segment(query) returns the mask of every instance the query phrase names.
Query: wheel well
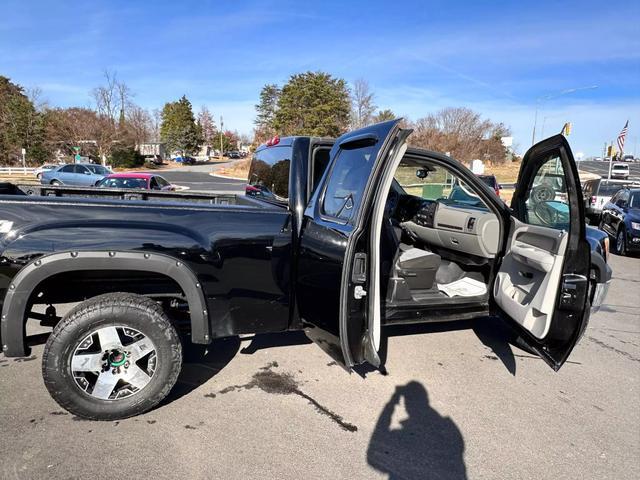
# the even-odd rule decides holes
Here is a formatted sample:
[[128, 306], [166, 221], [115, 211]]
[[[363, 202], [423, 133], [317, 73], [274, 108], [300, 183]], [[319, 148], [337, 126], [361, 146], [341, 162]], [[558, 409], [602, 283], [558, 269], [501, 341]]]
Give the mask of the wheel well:
[[0, 323], [0, 332], [3, 350], [6, 356], [25, 356], [28, 350], [25, 340], [27, 317], [44, 320], [55, 321], [58, 317], [52, 314], [33, 312], [33, 305], [49, 305], [82, 301], [97, 295], [116, 291], [138, 294], [162, 300], [166, 306], [189, 315], [190, 322], [191, 342], [205, 344], [211, 342], [208, 307], [202, 285], [191, 269], [181, 261], [163, 254], [143, 252], [89, 251], [58, 252], [39, 258], [22, 268], [14, 278], [5, 296]]
[[[175, 280], [165, 275], [153, 272], [129, 270], [103, 271], [90, 271], [71, 271], [55, 274], [45, 279], [33, 290], [28, 303], [26, 321], [30, 318], [43, 321], [43, 315], [35, 312], [33, 308], [42, 305], [50, 305], [57, 306], [63, 304], [80, 302], [107, 293], [124, 292], [146, 296], [162, 302], [163, 306], [169, 315], [183, 333], [189, 333], [190, 325], [188, 312], [189, 306], [185, 293]], [[60, 317], [49, 318], [44, 319], [56, 324]]]
[[87, 270], [83, 271], [70, 271], [58, 273], [50, 276], [43, 280], [33, 291], [30, 304], [48, 304], [78, 302], [104, 293], [125, 292], [160, 298], [165, 297], [185, 298], [185, 294], [178, 283], [173, 279], [165, 275], [153, 272], [129, 270]]

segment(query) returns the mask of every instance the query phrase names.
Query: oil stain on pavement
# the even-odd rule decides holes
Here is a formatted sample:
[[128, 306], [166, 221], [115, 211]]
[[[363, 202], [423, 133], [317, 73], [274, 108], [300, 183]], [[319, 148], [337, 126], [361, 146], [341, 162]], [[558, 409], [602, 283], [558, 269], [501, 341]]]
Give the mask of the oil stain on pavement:
[[[243, 385], [233, 385], [220, 390], [218, 394], [224, 394], [235, 391], [247, 390], [257, 388], [269, 394], [284, 395], [296, 395], [301, 397], [308, 401], [315, 409], [319, 413], [329, 418], [340, 426], [343, 430], [351, 432], [357, 431], [357, 426], [347, 422], [341, 416], [320, 404], [319, 402], [301, 390], [299, 382], [297, 382], [292, 374], [284, 372], [280, 373], [272, 370], [278, 366], [277, 362], [272, 362], [253, 375], [251, 381]], [[210, 393], [204, 396], [208, 398], [215, 398], [216, 394]]]

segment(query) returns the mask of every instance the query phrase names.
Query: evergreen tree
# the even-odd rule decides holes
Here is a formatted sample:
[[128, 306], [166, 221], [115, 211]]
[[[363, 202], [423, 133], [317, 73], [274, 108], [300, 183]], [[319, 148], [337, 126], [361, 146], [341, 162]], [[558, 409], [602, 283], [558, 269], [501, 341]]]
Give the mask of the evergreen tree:
[[202, 135], [200, 130], [196, 124], [190, 101], [183, 95], [178, 101], [165, 103], [162, 113], [162, 123], [160, 129], [160, 133], [161, 141], [166, 144], [168, 151], [173, 152], [179, 152], [183, 155], [196, 153], [202, 143]]
[[396, 116], [393, 111], [389, 109], [385, 109], [378, 112], [373, 118], [373, 123], [379, 123], [387, 121], [393, 120], [397, 117]]
[[273, 124], [276, 132], [281, 135], [307, 135], [336, 137], [348, 130], [351, 106], [349, 93], [346, 82], [342, 79], [336, 78], [324, 72], [308, 72], [299, 74], [292, 75], [286, 85], [282, 88], [275, 113]]
[[13, 83], [6, 77], [0, 75], [0, 162], [9, 164], [21, 162], [22, 157], [21, 152], [22, 148], [26, 148], [26, 158], [28, 163], [36, 164], [47, 159], [48, 153], [45, 147], [45, 129], [44, 116], [36, 110], [33, 104], [24, 92], [21, 86]]
[[262, 89], [260, 93], [260, 103], [255, 106], [257, 114], [254, 122], [256, 126], [255, 137], [256, 143], [260, 143], [276, 134], [274, 126], [274, 119], [278, 106], [278, 102], [281, 91], [279, 87], [275, 84], [267, 84]]

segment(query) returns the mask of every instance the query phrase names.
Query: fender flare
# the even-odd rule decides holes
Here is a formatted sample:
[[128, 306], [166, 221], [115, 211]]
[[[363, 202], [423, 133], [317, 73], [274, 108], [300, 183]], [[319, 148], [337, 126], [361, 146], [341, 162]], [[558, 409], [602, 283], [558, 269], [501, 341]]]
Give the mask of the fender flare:
[[86, 270], [131, 270], [152, 272], [165, 275], [176, 281], [184, 292], [189, 305], [191, 325], [191, 334], [193, 343], [210, 344], [210, 333], [206, 300], [201, 284], [194, 273], [183, 261], [163, 254], [147, 252], [113, 251], [73, 251], [47, 255], [38, 258], [21, 269], [11, 282], [5, 296], [0, 323], [0, 337], [2, 341], [2, 349], [6, 357], [26, 356], [30, 353], [26, 343], [26, 310], [29, 299], [34, 289], [44, 280], [51, 276], [59, 273]]

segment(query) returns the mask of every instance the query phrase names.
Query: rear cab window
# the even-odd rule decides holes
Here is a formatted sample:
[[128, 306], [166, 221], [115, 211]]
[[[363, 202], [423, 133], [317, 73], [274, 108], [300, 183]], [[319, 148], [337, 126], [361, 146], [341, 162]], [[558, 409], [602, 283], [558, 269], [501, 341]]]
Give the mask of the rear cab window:
[[284, 205], [288, 205], [289, 195], [289, 182], [292, 151], [292, 147], [287, 145], [279, 146], [267, 146], [256, 151], [252, 160], [248, 180], [247, 195], [273, 203]]

